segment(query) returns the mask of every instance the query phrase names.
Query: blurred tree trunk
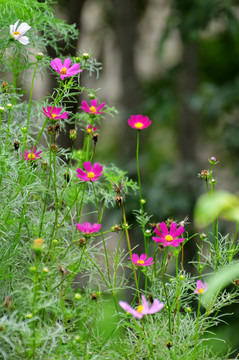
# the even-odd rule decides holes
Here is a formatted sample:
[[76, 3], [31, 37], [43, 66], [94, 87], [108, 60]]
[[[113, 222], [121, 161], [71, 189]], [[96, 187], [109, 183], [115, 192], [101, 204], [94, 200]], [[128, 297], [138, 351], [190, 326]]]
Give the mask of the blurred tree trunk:
[[140, 97], [139, 84], [135, 68], [135, 46], [137, 39], [138, 11], [137, 7], [138, 3], [137, 0], [113, 0], [114, 26], [115, 33], [121, 57], [121, 69], [122, 89], [123, 89], [121, 101], [123, 108], [122, 115], [124, 118], [122, 122], [122, 126], [120, 136], [122, 140], [123, 138], [126, 145], [121, 148], [122, 158], [130, 159], [135, 153], [136, 135], [132, 132], [128, 131], [128, 125], [126, 120], [130, 115], [139, 113], [140, 105]]

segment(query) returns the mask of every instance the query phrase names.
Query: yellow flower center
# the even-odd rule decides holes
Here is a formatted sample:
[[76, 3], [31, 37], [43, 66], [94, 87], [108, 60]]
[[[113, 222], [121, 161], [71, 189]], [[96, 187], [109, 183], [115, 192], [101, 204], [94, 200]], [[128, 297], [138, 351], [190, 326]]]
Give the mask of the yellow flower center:
[[95, 176], [94, 172], [88, 172], [87, 175], [89, 179], [91, 179]]
[[143, 260], [139, 260], [138, 259], [137, 264], [144, 264], [144, 261]]
[[92, 132], [91, 128], [88, 128], [87, 131], [89, 134]]
[[198, 294], [202, 294], [204, 291], [204, 289], [202, 288], [196, 290], [200, 293]]
[[92, 107], [91, 105], [90, 110], [93, 114], [96, 112], [96, 108], [93, 106]]
[[143, 305], [139, 305], [136, 310], [137, 310], [138, 313], [141, 313], [142, 312], [144, 308]]
[[143, 123], [139, 122], [135, 123], [134, 127], [135, 125], [135, 128], [140, 129], [143, 127]]
[[63, 67], [60, 72], [63, 76], [64, 75], [67, 73], [67, 68], [65, 67]]
[[52, 118], [55, 118], [57, 115], [53, 113], [51, 114]]
[[166, 235], [165, 238], [166, 241], [169, 242], [173, 240], [173, 237], [170, 235]]
[[21, 34], [17, 31], [16, 31], [12, 34], [15, 35], [19, 35]]
[[28, 159], [31, 160], [35, 160], [36, 157], [34, 153], [29, 153], [27, 156]]

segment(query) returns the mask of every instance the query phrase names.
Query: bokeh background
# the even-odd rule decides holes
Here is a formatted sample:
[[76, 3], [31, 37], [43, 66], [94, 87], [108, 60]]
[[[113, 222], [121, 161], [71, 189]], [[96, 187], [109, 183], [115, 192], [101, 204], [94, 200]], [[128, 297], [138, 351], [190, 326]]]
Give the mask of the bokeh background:
[[[82, 73], [82, 85], [99, 90], [97, 95], [101, 101], [117, 108], [119, 112], [114, 118], [106, 117], [103, 121], [95, 160], [109, 164], [113, 162], [128, 172], [128, 176], [136, 180], [136, 168], [135, 155], [136, 133], [126, 125], [128, 117], [133, 114], [145, 114], [153, 121], [151, 127], [141, 133], [140, 155], [141, 173], [143, 185], [143, 196], [147, 199], [146, 210], [152, 217], [152, 222], [164, 221], [169, 217], [181, 222], [187, 214], [191, 223], [187, 228], [190, 234], [196, 231], [193, 224], [193, 210], [197, 197], [206, 190], [205, 184], [197, 175], [203, 169], [209, 169], [208, 157], [215, 156], [220, 162], [216, 167], [217, 188], [238, 192], [239, 118], [239, 2], [230, 0], [100, 0], [58, 0], [55, 5], [56, 15], [70, 24], [75, 23], [80, 35], [77, 40], [73, 40], [70, 47], [65, 48], [65, 55], [77, 56], [80, 52], [89, 52], [103, 65], [99, 78]], [[238, 346], [237, 332], [238, 320], [237, 309], [232, 309], [235, 313], [233, 324], [215, 329], [217, 335], [234, 348]], [[128, 194], [126, 201], [127, 216], [130, 222], [136, 222], [131, 210], [138, 207], [137, 198]], [[191, 260], [195, 255], [197, 237], [186, 245], [186, 256]], [[120, 222], [121, 214], [115, 209], [108, 216], [109, 225]], [[43, 94], [50, 92], [55, 80], [48, 77], [44, 84]], [[234, 229], [233, 225], [224, 223], [220, 230], [224, 232]], [[58, 141], [65, 147], [70, 146], [63, 135]], [[54, 51], [49, 46], [48, 51], [51, 58], [55, 57]], [[75, 113], [79, 110], [80, 98], [78, 104], [73, 104]], [[140, 234], [135, 233], [133, 237], [138, 244]]]

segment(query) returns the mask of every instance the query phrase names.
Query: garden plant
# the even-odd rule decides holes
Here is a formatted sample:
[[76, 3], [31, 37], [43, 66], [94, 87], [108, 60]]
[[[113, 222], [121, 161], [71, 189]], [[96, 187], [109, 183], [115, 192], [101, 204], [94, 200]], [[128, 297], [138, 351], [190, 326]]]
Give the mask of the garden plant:
[[[13, 4], [5, 7], [1, 17], [1, 43], [0, 138], [0, 197], [1, 201], [0, 224], [0, 282], [1, 286], [0, 323], [0, 359], [8, 360], [27, 359], [135, 359], [172, 359], [176, 360], [229, 359], [238, 355], [229, 348], [224, 354], [208, 345], [208, 336], [212, 337], [217, 325], [234, 315], [223, 312], [222, 308], [238, 302], [238, 264], [235, 258], [238, 253], [237, 226], [233, 234], [222, 235], [219, 230], [219, 216], [238, 222], [238, 198], [232, 194], [217, 192], [214, 170], [218, 162], [214, 156], [209, 158], [208, 169], [200, 172], [198, 181], [205, 181], [205, 193], [196, 205], [195, 218], [199, 231], [191, 235], [187, 230], [188, 219], [162, 219], [146, 211], [147, 197], [142, 188], [144, 178], [140, 164], [140, 142], [142, 133], [155, 126], [156, 121], [145, 114], [131, 114], [125, 121], [136, 139], [135, 160], [137, 171], [137, 181], [130, 179], [125, 170], [113, 165], [104, 165], [104, 159], [97, 158], [102, 122], [113, 121], [117, 110], [102, 100], [100, 90], [88, 89], [81, 84], [81, 77], [83, 72], [93, 77], [98, 76], [100, 65], [91, 53], [79, 52], [77, 57], [63, 56], [56, 38], [67, 40], [78, 35], [76, 29], [56, 18], [47, 2], [26, 1], [18, 12]], [[33, 92], [41, 76], [49, 72], [55, 76], [57, 86], [42, 98], [33, 101]], [[197, 250], [190, 262], [194, 271], [186, 271], [183, 248], [196, 241]], [[133, 212], [135, 221], [131, 224], [127, 219], [128, 195], [136, 197], [138, 206]], [[72, 140], [72, 147], [65, 149], [56, 141], [60, 132]], [[107, 217], [113, 207], [118, 208], [121, 222], [109, 224]], [[143, 251], [132, 245], [133, 228], [137, 225], [139, 229], [138, 243]], [[58, 55], [54, 58], [47, 56], [47, 46], [52, 46]], [[81, 98], [77, 114], [72, 113], [71, 104]], [[25, 77], [30, 78], [30, 88], [26, 87]], [[71, 126], [70, 132], [66, 131], [66, 124]], [[117, 245], [112, 249], [112, 238]]]

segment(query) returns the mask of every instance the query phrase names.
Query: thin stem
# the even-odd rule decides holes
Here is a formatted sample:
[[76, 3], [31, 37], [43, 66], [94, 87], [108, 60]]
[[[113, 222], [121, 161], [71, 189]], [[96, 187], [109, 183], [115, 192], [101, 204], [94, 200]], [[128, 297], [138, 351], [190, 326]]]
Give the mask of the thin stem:
[[165, 250], [163, 259], [162, 264], [162, 281], [165, 294], [166, 301], [167, 305], [168, 316], [169, 330], [170, 336], [172, 335], [171, 322], [171, 308], [169, 304], [168, 296], [165, 281], [165, 268], [168, 251], [168, 247], [166, 247]]
[[196, 353], [198, 341], [199, 335], [198, 331], [199, 323], [200, 310], [201, 300], [201, 295], [199, 295], [198, 308], [197, 313], [196, 328], [196, 337], [194, 351], [193, 359], [196, 359]]

